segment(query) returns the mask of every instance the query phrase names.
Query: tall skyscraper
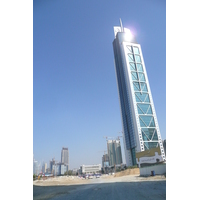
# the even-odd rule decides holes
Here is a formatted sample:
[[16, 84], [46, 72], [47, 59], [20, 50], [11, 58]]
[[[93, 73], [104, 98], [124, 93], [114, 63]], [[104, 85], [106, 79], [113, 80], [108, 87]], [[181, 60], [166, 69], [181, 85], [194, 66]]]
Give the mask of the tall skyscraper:
[[120, 140], [116, 139], [118, 140], [108, 140], [107, 143], [107, 149], [109, 160], [109, 164], [110, 166], [117, 165], [122, 163], [122, 159], [121, 148]]
[[123, 138], [125, 153], [126, 165], [129, 166], [136, 165], [136, 153], [160, 146], [162, 159], [165, 160], [165, 155], [163, 147], [162, 140], [159, 128], [151, 92], [144, 61], [140, 44], [138, 44], [136, 40], [131, 33], [129, 29], [123, 27], [122, 23], [120, 18], [120, 27], [114, 27], [114, 32], [115, 38], [113, 42], [114, 57], [115, 65], [115, 69], [117, 81], [118, 91], [120, 103], [121, 116], [123, 129]]
[[61, 153], [61, 163], [63, 163], [67, 165], [68, 165], [68, 170], [69, 168], [69, 153], [68, 148], [64, 148], [63, 146]]

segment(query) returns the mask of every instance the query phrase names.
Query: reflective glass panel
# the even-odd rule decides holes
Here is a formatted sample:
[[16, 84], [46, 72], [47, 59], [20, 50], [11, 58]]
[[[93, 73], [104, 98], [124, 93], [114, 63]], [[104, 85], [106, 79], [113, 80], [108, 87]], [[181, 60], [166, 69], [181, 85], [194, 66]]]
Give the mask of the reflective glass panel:
[[153, 114], [151, 105], [150, 105], [148, 110], [147, 111], [146, 115], [147, 114]]
[[140, 119], [139, 118], [140, 124], [141, 127], [146, 127], [147, 125]]
[[140, 87], [138, 82], [133, 82], [134, 90], [136, 91], [140, 91]]
[[158, 140], [158, 137], [156, 129], [152, 138], [152, 140]]
[[133, 54], [128, 54], [128, 58], [129, 62], [133, 62], [134, 61], [134, 57]]
[[153, 116], [152, 119], [149, 125], [149, 127], [155, 127], [155, 123], [154, 118]]
[[150, 102], [149, 95], [147, 93], [143, 93], [137, 92], [135, 93], [136, 101], [139, 102]]
[[155, 124], [153, 116], [141, 116], [140, 114], [139, 118], [143, 121], [144, 124], [145, 122], [145, 125], [151, 127], [155, 127]]
[[145, 78], [143, 73], [138, 73], [138, 74], [140, 81], [145, 81]]
[[144, 114], [143, 110], [141, 108], [137, 106], [138, 112], [138, 114]]
[[143, 72], [143, 69], [142, 64], [138, 64], [140, 63], [136, 64], [137, 66], [137, 71], [139, 72]]
[[135, 55], [135, 59], [137, 63], [141, 63], [141, 59], [139, 55]]
[[130, 69], [131, 70], [132, 70], [136, 71], [136, 67], [135, 63], [129, 63]]
[[157, 142], [144, 142], [144, 144], [145, 150], [155, 148], [159, 145], [158, 144]]
[[153, 113], [148, 111], [150, 110], [151, 112], [151, 105], [149, 104], [142, 104], [138, 103], [137, 106], [139, 108], [142, 110], [143, 114], [151, 114]]
[[134, 54], [139, 54], [139, 48], [137, 47], [133, 47]]
[[132, 52], [132, 47], [131, 46], [127, 46], [128, 52], [132, 53], [133, 51]]
[[148, 92], [146, 83], [140, 83], [141, 85], [141, 90], [147, 92]]
[[132, 80], [138, 80], [138, 76], [136, 72], [131, 72], [132, 76]]
[[158, 140], [157, 132], [155, 128], [143, 128], [141, 129], [142, 133], [142, 136], [144, 141], [147, 140]]
[[140, 98], [139, 99], [137, 95], [135, 95], [136, 101], [137, 102], [142, 102]]

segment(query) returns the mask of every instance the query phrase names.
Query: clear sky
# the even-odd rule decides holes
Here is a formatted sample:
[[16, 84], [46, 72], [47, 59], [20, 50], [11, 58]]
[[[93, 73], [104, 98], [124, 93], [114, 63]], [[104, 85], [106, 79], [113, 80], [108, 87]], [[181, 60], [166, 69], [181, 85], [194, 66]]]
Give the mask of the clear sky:
[[[119, 136], [118, 132], [122, 131], [122, 127], [117, 87], [114, 66], [114, 57], [112, 45], [114, 38], [113, 26], [120, 26], [119, 18], [122, 19], [123, 26], [130, 29], [141, 46], [152, 94], [162, 139], [166, 138], [166, 0], [145, 0], [109, 1], [105, 0], [97, 1], [90, 0], [84, 1], [78, 0], [74, 1], [56, 0], [34, 0], [33, 3], [33, 150], [34, 158], [40, 162], [47, 162], [48, 166], [50, 161], [54, 156], [56, 161], [60, 161], [62, 147], [69, 147], [70, 169], [77, 168], [83, 164], [101, 164], [101, 160], [104, 150], [106, 150], [106, 140], [103, 136]], [[123, 153], [123, 142], [121, 138], [122, 148]]]

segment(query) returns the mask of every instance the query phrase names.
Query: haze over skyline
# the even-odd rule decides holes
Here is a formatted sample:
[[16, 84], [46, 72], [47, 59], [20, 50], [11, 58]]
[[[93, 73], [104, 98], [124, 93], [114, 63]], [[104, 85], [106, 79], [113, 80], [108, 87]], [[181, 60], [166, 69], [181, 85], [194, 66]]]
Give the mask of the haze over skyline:
[[[104, 1], [99, 2], [87, 1], [87, 4], [81, 1], [72, 2], [58, 1], [34, 0], [33, 3], [33, 150], [34, 158], [40, 162], [45, 161], [49, 166], [49, 162], [54, 156], [56, 161], [60, 161], [62, 147], [68, 147], [69, 151], [69, 159], [70, 169], [77, 168], [83, 164], [100, 164], [102, 156], [106, 147], [106, 140], [103, 136], [111, 136], [116, 137], [121, 135], [117, 133], [122, 131], [122, 126], [119, 101], [114, 66], [114, 57], [112, 45], [114, 38], [113, 26], [119, 26], [119, 18], [121, 18], [124, 27], [129, 28], [136, 39], [141, 46], [143, 54], [154, 103], [162, 139], [166, 139], [166, 2], [155, 0], [150, 2], [146, 0], [139, 1], [118, 1], [117, 3]], [[124, 157], [123, 140], [121, 139], [123, 162], [125, 162]]]

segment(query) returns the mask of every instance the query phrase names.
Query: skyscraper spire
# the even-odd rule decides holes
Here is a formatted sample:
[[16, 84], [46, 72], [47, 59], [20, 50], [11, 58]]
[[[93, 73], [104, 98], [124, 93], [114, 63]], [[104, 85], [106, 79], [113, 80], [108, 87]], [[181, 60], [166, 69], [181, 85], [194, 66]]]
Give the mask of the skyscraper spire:
[[122, 24], [121, 17], [120, 20], [121, 32], [124, 32], [124, 29]]

